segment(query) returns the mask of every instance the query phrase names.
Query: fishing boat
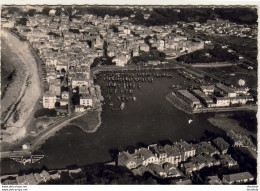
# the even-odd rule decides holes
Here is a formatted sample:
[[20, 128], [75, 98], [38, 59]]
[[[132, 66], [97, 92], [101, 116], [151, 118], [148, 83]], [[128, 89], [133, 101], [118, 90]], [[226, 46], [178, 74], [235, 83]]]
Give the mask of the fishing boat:
[[120, 106], [120, 109], [123, 110], [125, 106], [125, 103], [123, 101]]
[[136, 101], [136, 97], [134, 95], [133, 97], [133, 101]]

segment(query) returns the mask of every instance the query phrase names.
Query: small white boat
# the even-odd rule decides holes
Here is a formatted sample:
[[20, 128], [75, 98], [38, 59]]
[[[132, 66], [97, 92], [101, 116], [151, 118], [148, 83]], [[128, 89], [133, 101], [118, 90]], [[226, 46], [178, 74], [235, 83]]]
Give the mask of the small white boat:
[[125, 103], [123, 101], [120, 106], [120, 109], [123, 110], [125, 106]]
[[190, 119], [189, 118], [188, 122], [190, 125], [193, 120], [191, 119]]

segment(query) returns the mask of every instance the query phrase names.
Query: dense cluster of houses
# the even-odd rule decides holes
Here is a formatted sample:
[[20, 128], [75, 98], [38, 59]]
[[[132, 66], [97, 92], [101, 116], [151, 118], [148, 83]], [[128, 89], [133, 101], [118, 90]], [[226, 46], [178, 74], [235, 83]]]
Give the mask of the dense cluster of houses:
[[47, 183], [51, 181], [58, 181], [61, 179], [61, 175], [62, 173], [66, 173], [74, 184], [86, 184], [87, 180], [87, 178], [84, 172], [83, 172], [81, 168], [77, 168], [77, 169], [54, 170], [47, 171], [45, 170], [39, 173], [34, 173], [19, 175], [10, 175], [9, 177], [5, 178], [1, 177], [1, 184], [6, 185], [35, 185]]
[[[117, 163], [120, 166], [124, 166], [131, 170], [134, 174], [142, 176], [145, 172], [149, 172], [152, 174], [161, 178], [189, 178], [193, 176], [193, 172], [199, 171], [206, 167], [220, 166], [228, 168], [238, 167], [238, 163], [233, 158], [230, 154], [227, 153], [230, 146], [223, 138], [219, 137], [210, 142], [205, 142], [205, 141], [195, 144], [190, 144], [184, 141], [178, 142], [172, 145], [167, 144], [164, 146], [160, 146], [156, 144], [150, 145], [146, 148], [143, 147], [135, 150], [134, 153], [130, 153], [127, 151], [123, 151], [118, 154], [118, 158]], [[223, 179], [219, 181], [219, 184], [229, 184], [243, 182], [250, 182], [255, 178], [248, 172], [243, 172], [245, 173], [240, 173], [241, 175], [232, 174], [228, 175], [223, 175]], [[205, 182], [214, 181], [206, 179]], [[218, 178], [216, 174], [214, 179]]]
[[[100, 98], [98, 87], [94, 86], [93, 81], [90, 75], [90, 66], [93, 62], [95, 58], [106, 56], [113, 58], [112, 61], [118, 66], [125, 66], [130, 60], [133, 57], [139, 56], [141, 52], [149, 52], [151, 48], [155, 48], [160, 51], [164, 52], [168, 57], [175, 57], [204, 47], [204, 41], [194, 42], [186, 37], [184, 32], [177, 25], [167, 26], [154, 26], [148, 27], [141, 25], [135, 25], [128, 21], [129, 17], [110, 16], [100, 17], [91, 14], [87, 14], [77, 17], [71, 18], [67, 15], [63, 13], [59, 16], [55, 16], [55, 10], [50, 10], [49, 15], [40, 14], [36, 14], [32, 17], [26, 16], [27, 21], [25, 26], [16, 24], [16, 20], [22, 18], [18, 17], [16, 18], [11, 14], [5, 14], [3, 18], [2, 27], [11, 28], [16, 28], [19, 34], [27, 39], [37, 52], [44, 64], [43, 69], [44, 73], [42, 81], [47, 84], [47, 88], [43, 98], [43, 108], [53, 109], [58, 107], [60, 112], [67, 112], [70, 104], [71, 94], [69, 89], [77, 91], [80, 95], [80, 102], [74, 108], [76, 112], [82, 112], [88, 107], [92, 107]], [[149, 42], [145, 42], [145, 37], [150, 37]]]
[[257, 30], [256, 26], [249, 26], [245, 24], [239, 24], [231, 22], [227, 20], [218, 19], [216, 20], [208, 20], [207, 22], [203, 23], [193, 22], [185, 24], [186, 26], [190, 26], [194, 27], [194, 31], [197, 32], [199, 31], [210, 34], [215, 34], [232, 36], [243, 37], [254, 39], [258, 38], [257, 37]]
[[177, 90], [175, 94], [191, 106], [195, 108], [208, 107], [208, 108], [221, 107], [227, 107], [237, 105], [243, 105], [249, 102], [253, 102], [254, 98], [250, 95], [248, 87], [229, 87], [223, 84], [219, 83], [212, 85], [202, 85], [199, 89], [183, 90]]

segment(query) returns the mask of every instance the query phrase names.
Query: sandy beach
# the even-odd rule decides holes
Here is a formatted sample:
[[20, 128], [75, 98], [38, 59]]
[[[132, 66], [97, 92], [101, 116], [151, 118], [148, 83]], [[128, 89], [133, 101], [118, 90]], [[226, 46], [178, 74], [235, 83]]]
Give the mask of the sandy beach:
[[31, 116], [35, 106], [41, 95], [40, 82], [39, 76], [38, 74], [37, 63], [31, 52], [28, 44], [24, 41], [22, 41], [15, 36], [9, 32], [2, 30], [1, 33], [2, 39], [9, 50], [12, 56], [16, 57], [18, 62], [13, 67], [17, 70], [15, 75], [20, 76], [19, 80], [13, 80], [18, 83], [14, 83], [10, 84], [6, 93], [2, 100], [2, 112], [8, 111], [4, 119], [7, 128], [4, 130], [2, 130], [3, 136], [2, 134], [3, 142], [12, 142], [26, 135], [26, 130], [28, 122]]

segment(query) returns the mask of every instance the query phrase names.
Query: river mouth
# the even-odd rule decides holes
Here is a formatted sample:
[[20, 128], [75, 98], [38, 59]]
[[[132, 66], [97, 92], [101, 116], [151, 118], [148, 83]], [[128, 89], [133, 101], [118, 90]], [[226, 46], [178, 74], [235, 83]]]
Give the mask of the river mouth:
[[[102, 120], [102, 124], [95, 133], [88, 134], [84, 132], [79, 128], [75, 126], [68, 126], [59, 131], [52, 137], [47, 140], [35, 153], [45, 155], [45, 157], [35, 164], [24, 166], [8, 159], [2, 161], [2, 174], [16, 173], [20, 170], [24, 170], [32, 168], [41, 168], [45, 166], [50, 169], [66, 168], [67, 166], [76, 165], [81, 166], [96, 163], [108, 162], [113, 160], [111, 151], [121, 151], [129, 148], [129, 146], [136, 147], [139, 145], [146, 145], [168, 141], [173, 142], [181, 140], [192, 141], [197, 141], [206, 136], [205, 130], [218, 134], [223, 134], [223, 132], [209, 123], [207, 119], [215, 115], [213, 113], [207, 114], [199, 114], [189, 115], [177, 109], [166, 100], [165, 96], [172, 91], [171, 86], [191, 83], [179, 75], [176, 70], [166, 71], [161, 70], [159, 71], [149, 71], [158, 74], [166, 73], [173, 75], [170, 77], [154, 77], [153, 82], [140, 82], [141, 88], [135, 87], [132, 93], [126, 95], [130, 97], [136, 97], [135, 101], [130, 99], [125, 101], [125, 106], [122, 110], [120, 109], [111, 110], [110, 103], [113, 102], [113, 106], [119, 108], [122, 101], [118, 99], [120, 88], [117, 93], [113, 94], [108, 92], [107, 81], [104, 80], [106, 73], [102, 73], [97, 76], [96, 83], [101, 86], [102, 95], [105, 99], [103, 103], [101, 116]], [[189, 119], [194, 121], [190, 124], [188, 123]], [[112, 98], [108, 99], [109, 93]]]

